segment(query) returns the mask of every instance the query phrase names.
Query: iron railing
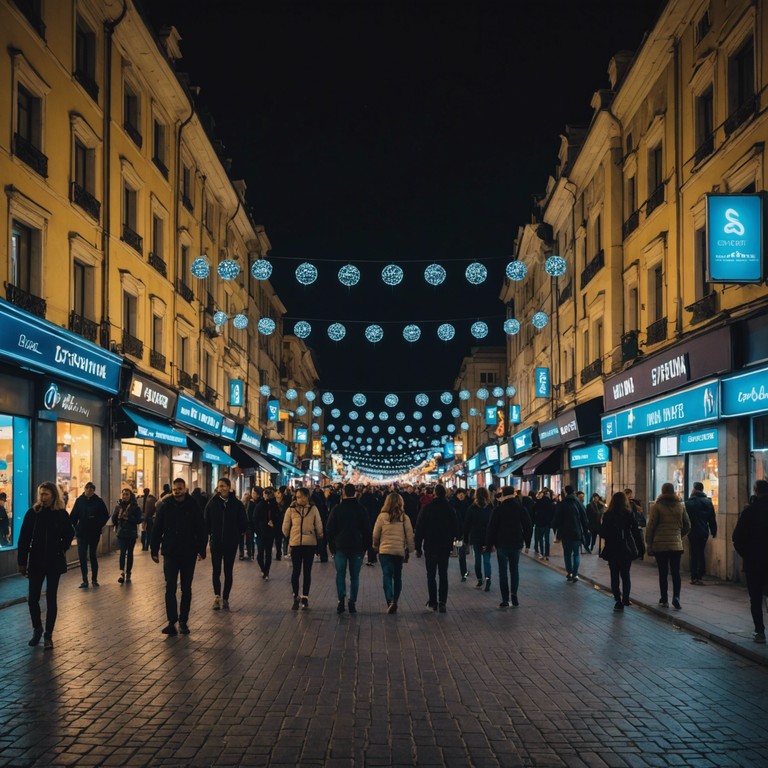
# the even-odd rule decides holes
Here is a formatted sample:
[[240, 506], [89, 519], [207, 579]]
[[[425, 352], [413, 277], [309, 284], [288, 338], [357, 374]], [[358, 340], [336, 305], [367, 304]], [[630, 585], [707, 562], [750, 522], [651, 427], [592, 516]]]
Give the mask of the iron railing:
[[602, 374], [602, 360], [598, 358], [594, 361], [582, 369], [580, 376], [581, 384], [583, 385], [601, 376]]
[[177, 369], [178, 386], [190, 389], [193, 387], [193, 383], [192, 376], [188, 373], [181, 369]]
[[92, 342], [96, 343], [99, 327], [97, 323], [88, 319], [72, 310], [69, 317], [69, 330]]
[[166, 357], [161, 353], [151, 349], [149, 357], [149, 363], [152, 368], [159, 371], [164, 372], [166, 368]]
[[747, 99], [728, 117], [724, 123], [724, 130], [727, 137], [731, 135], [737, 128], [755, 114], [757, 107], [757, 96], [753, 95]]
[[639, 354], [639, 331], [635, 330], [631, 330], [621, 336], [621, 362], [624, 363], [635, 360]]
[[638, 228], [639, 224], [640, 211], [636, 209], [633, 213], [632, 212], [623, 224], [622, 231], [623, 239], [625, 239], [634, 231]]
[[575, 392], [575, 377], [570, 377], [572, 378], [566, 379], [563, 383], [563, 390], [566, 395], [573, 395]]
[[718, 310], [717, 293], [713, 292], [685, 307], [685, 310], [692, 313], [691, 323], [694, 324], [701, 322], [716, 315]]
[[80, 207], [93, 218], [98, 221], [100, 218], [100, 210], [101, 204], [89, 191], [76, 182], [72, 182], [71, 187], [71, 200]]
[[586, 266], [581, 275], [580, 283], [582, 290], [590, 282], [597, 273], [605, 264], [604, 250], [602, 248]]
[[122, 350], [123, 354], [127, 354], [140, 359], [143, 358], [143, 349], [144, 347], [143, 342], [126, 331], [124, 331], [122, 338]]
[[202, 396], [205, 402], [211, 405], [215, 406], [218, 396], [217, 390], [213, 388], [206, 385], [202, 392]]
[[30, 141], [19, 133], [14, 133], [14, 154], [43, 178], [47, 178], [48, 174], [48, 159], [46, 155]]
[[713, 133], [704, 139], [694, 153], [694, 166], [699, 164], [714, 152], [714, 135]]
[[176, 287], [177, 291], [182, 298], [191, 303], [194, 298], [194, 292], [181, 278], [177, 278], [176, 283]]
[[558, 297], [558, 306], [563, 304], [572, 297], [573, 293], [573, 284], [570, 280], [567, 285], [563, 288]]
[[45, 300], [26, 291], [12, 284], [5, 283], [6, 293], [6, 298], [9, 302], [38, 317], [45, 318], [46, 314], [47, 304]]
[[663, 317], [648, 326], [646, 332], [646, 344], [650, 345], [658, 343], [667, 339], [667, 318]]
[[165, 262], [161, 257], [154, 253], [150, 252], [148, 257], [148, 261], [150, 265], [164, 277], [167, 277], [167, 266]]
[[143, 251], [143, 238], [125, 223], [123, 226], [122, 238], [121, 239], [141, 254]]

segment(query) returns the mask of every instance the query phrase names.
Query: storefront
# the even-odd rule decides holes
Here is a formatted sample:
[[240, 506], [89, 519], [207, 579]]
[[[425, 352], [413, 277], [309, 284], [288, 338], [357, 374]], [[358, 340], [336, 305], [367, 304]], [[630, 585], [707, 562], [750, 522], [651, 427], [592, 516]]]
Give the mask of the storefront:
[[232, 446], [232, 455], [237, 461], [239, 466], [243, 471], [246, 482], [246, 488], [257, 486], [264, 488], [276, 482], [280, 474], [280, 469], [262, 453], [263, 440], [261, 435], [242, 424], [237, 442]]
[[610, 449], [606, 444], [597, 443], [576, 448], [569, 448], [569, 468], [576, 471], [576, 488], [584, 492], [585, 500], [589, 501], [593, 493], [598, 493], [603, 499], [607, 498], [606, 474], [604, 470], [610, 459]]
[[510, 473], [519, 479], [513, 484], [526, 495], [532, 488], [531, 476], [524, 476], [524, 468], [528, 462], [532, 459], [539, 446], [538, 432], [536, 427], [528, 427], [519, 431], [513, 435], [510, 441], [510, 450], [514, 451], [515, 459]]

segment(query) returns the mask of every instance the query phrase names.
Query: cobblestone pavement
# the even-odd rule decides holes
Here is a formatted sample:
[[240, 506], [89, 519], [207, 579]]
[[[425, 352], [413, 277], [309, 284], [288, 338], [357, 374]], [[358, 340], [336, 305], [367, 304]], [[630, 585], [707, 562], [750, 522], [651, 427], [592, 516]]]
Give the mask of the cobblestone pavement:
[[521, 564], [520, 608], [500, 610], [494, 560], [494, 584], [489, 594], [474, 589], [474, 578], [460, 584], [457, 561], [451, 560], [448, 613], [427, 611], [423, 560], [406, 564], [399, 613], [385, 616], [379, 566], [363, 569], [357, 616], [337, 616], [333, 564], [314, 564], [310, 611], [291, 612], [288, 563], [275, 562], [270, 582], [261, 581], [256, 563], [237, 562], [230, 611], [213, 611], [209, 561], [197, 564], [189, 636], [165, 638], [162, 570], [139, 551], [131, 585], [117, 585], [117, 557], [103, 557], [99, 589], [80, 590], [77, 571], [63, 577], [54, 651], [27, 647], [30, 629], [26, 605], [13, 605], [0, 612], [3, 670], [0, 686], [0, 766], [102, 765], [203, 766], [567, 766], [709, 766], [768, 766], [765, 724], [768, 711], [768, 670], [634, 607], [614, 615], [612, 598], [584, 583], [569, 585], [559, 573], [524, 557]]

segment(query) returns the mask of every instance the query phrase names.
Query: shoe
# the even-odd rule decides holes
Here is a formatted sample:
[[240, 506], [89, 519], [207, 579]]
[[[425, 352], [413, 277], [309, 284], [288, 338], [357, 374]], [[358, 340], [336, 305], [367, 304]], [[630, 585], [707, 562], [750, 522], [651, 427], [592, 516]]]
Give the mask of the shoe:
[[627, 607], [631, 605], [631, 602], [629, 598], [625, 597], [624, 599], [623, 597], [622, 604], [626, 607]]
[[[755, 632], [753, 637], [753, 641], [758, 644], [766, 644], [766, 638], [764, 630], [763, 632]], [[32, 644], [30, 641], [30, 645]]]
[[660, 607], [667, 608], [669, 607], [669, 604], [667, 600], [663, 598], [661, 598], [658, 603]]
[[616, 612], [620, 612], [624, 610], [624, 605], [622, 601], [618, 600], [615, 602], [614, 609], [612, 609]]
[[131, 575], [130, 573], [126, 573], [125, 580], [126, 583], [130, 583], [131, 581]]
[[42, 628], [34, 628], [33, 635], [28, 644], [31, 647], [38, 645], [43, 635], [43, 631]]
[[549, 557], [547, 556], [545, 556], [544, 559], [545, 561], [549, 561]]
[[220, 610], [221, 608], [221, 598], [219, 595], [215, 595], [213, 603], [213, 607], [212, 605], [213, 610]]
[[518, 607], [519, 605], [519, 601], [516, 595], [512, 595], [511, 598], [511, 603], [512, 607]]
[[178, 633], [176, 628], [175, 623], [169, 623], [166, 627], [161, 630], [163, 634], [171, 636], [176, 636]]
[[579, 581], [579, 577], [577, 574], [573, 574], [571, 577], [571, 582], [574, 583], [578, 582]]
[[697, 579], [695, 583], [699, 586], [704, 586], [705, 584], [702, 579]]
[[44, 649], [47, 650], [53, 649], [54, 647], [53, 641], [51, 636], [46, 634], [44, 637]]
[[118, 583], [123, 584], [125, 581], [125, 574], [123, 573], [122, 572], [120, 576], [118, 579]]
[[397, 603], [393, 602], [390, 602], [389, 605], [387, 612], [389, 614], [395, 614], [397, 611]]
[[354, 601], [349, 601], [348, 606], [348, 612], [351, 614], [356, 614], [356, 606]]
[[338, 601], [337, 608], [337, 614], [341, 614], [345, 612], [345, 603], [344, 599], [342, 599]]
[[371, 562], [366, 562], [366, 566], [374, 567], [376, 564], [377, 563]]
[[442, 603], [440, 603], [438, 607], [438, 611], [441, 613], [446, 613], [446, 605]]
[[227, 599], [222, 599], [222, 608], [228, 610], [229, 610], [229, 600]]
[[293, 599], [292, 610], [298, 610], [300, 603], [299, 597], [296, 594]]
[[265, 574], [263, 578], [265, 579], [263, 580], [269, 582], [269, 575], [267, 574]]
[[188, 626], [186, 622], [180, 620], [179, 625], [179, 630], [180, 634], [186, 635], [190, 634], [190, 631]]
[[503, 601], [499, 604], [499, 608], [506, 608], [510, 606], [510, 603], [507, 601]]
[[476, 588], [480, 588], [483, 587], [483, 581], [482, 579], [478, 579], [476, 584]]
[[242, 555], [240, 555], [239, 558], [240, 561], [243, 561], [244, 560], [244, 556]]
[[429, 601], [427, 601], [426, 606], [427, 607], [436, 612], [438, 608], [437, 603], [433, 603]]
[[485, 586], [484, 590], [485, 592], [489, 592], [491, 588], [491, 578], [489, 577], [485, 579]]
[[566, 577], [567, 582], [569, 582], [570, 583], [572, 579], [572, 576], [569, 572]]
[[690, 583], [692, 585], [696, 585], [697, 583], [697, 579], [693, 578], [691, 578]]
[[464, 573], [461, 577], [461, 582], [466, 582], [467, 580], [467, 575], [465, 574]]
[[678, 598], [673, 598], [672, 603], [673, 608], [677, 610], [681, 610], [681, 606], [680, 602]]
[[89, 587], [89, 585], [87, 581], [83, 581], [79, 587], [81, 589], [88, 589]]
[[301, 600], [301, 608], [304, 609], [308, 609], [308, 597], [302, 595]]
[[95, 578], [92, 582], [92, 586], [94, 587], [98, 587], [100, 586], [98, 581]]

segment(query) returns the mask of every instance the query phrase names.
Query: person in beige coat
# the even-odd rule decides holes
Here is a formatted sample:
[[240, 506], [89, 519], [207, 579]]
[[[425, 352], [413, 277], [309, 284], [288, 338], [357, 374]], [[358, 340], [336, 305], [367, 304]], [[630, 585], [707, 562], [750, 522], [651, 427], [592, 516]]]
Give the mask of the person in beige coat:
[[[318, 509], [310, 503], [310, 491], [305, 488], [298, 488], [294, 501], [286, 510], [283, 522], [282, 532], [289, 545], [293, 566], [291, 580], [293, 591], [293, 610], [308, 608], [308, 598], [310, 590], [312, 566], [318, 543], [324, 536], [322, 520]], [[299, 594], [299, 577], [303, 570], [303, 591]]]
[[672, 483], [663, 483], [660, 495], [650, 510], [646, 530], [646, 543], [648, 553], [655, 556], [659, 574], [660, 596], [659, 604], [663, 607], [668, 607], [668, 572], [671, 571], [673, 590], [672, 606], [677, 610], [681, 609], [680, 599], [681, 587], [680, 564], [683, 548], [682, 538], [686, 536], [690, 530], [690, 520], [683, 503], [676, 494]]
[[387, 614], [396, 614], [398, 602], [402, 587], [402, 568], [406, 553], [415, 550], [414, 532], [409, 518], [404, 512], [404, 504], [402, 496], [396, 492], [391, 492], [387, 497], [380, 513], [375, 522], [373, 533], [373, 548], [378, 554], [382, 569], [384, 591], [388, 606]]

